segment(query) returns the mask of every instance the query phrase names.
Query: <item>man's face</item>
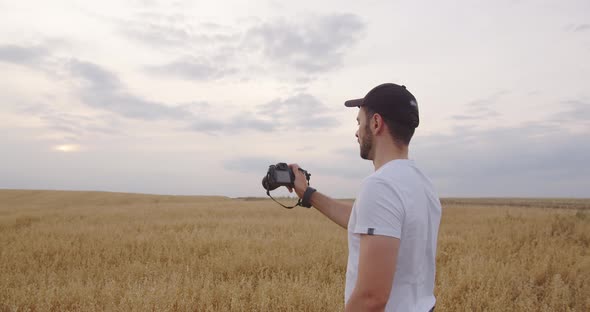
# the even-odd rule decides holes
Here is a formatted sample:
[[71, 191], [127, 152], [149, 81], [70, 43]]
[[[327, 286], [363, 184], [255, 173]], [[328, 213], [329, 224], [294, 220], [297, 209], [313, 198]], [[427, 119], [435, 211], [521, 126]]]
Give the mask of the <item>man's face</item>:
[[362, 159], [372, 160], [372, 150], [373, 136], [370, 130], [369, 123], [367, 119], [366, 112], [365, 108], [360, 108], [357, 117], [358, 128], [356, 134], [356, 136], [360, 146], [360, 155]]

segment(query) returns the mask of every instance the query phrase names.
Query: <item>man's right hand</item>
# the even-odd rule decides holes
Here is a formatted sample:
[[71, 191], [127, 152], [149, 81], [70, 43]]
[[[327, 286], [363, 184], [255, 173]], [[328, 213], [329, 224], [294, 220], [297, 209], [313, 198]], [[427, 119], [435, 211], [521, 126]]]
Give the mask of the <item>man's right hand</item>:
[[[300, 171], [299, 169], [300, 167], [296, 164], [289, 164], [289, 166], [293, 172], [295, 176], [294, 187], [294, 189], [296, 193], [299, 198], [302, 198], [307, 187], [308, 187], [308, 183], [305, 174]], [[288, 187], [289, 191], [293, 193], [293, 188]]]

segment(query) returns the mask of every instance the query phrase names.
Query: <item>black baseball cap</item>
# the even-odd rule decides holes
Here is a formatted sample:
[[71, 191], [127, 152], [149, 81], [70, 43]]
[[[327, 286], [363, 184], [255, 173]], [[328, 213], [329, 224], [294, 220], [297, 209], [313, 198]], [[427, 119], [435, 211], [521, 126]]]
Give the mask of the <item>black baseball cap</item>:
[[393, 120], [406, 125], [411, 128], [416, 128], [419, 124], [419, 115], [417, 102], [414, 96], [408, 91], [404, 85], [399, 85], [392, 83], [385, 83], [375, 87], [367, 93], [367, 95], [363, 98], [345, 101], [345, 107], [359, 107], [364, 106], [371, 109], [385, 118]]

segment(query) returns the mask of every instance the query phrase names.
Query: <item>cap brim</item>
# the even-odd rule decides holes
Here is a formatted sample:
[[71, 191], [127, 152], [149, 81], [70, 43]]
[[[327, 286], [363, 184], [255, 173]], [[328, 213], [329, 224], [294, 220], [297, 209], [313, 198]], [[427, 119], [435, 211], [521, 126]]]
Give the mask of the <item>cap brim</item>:
[[365, 98], [360, 98], [362, 99], [356, 99], [345, 101], [345, 103], [344, 103], [346, 107], [359, 107], [363, 105], [364, 99]]

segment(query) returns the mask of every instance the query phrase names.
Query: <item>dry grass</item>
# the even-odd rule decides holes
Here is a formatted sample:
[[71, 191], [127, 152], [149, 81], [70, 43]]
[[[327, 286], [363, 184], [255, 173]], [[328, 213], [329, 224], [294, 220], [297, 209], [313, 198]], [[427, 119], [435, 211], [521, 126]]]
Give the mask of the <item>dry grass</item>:
[[[557, 209], [550, 206], [546, 208], [520, 208], [512, 205], [513, 199], [505, 202], [498, 201], [496, 206], [457, 203], [444, 205], [443, 217], [439, 237], [437, 264], [438, 269], [436, 290], [438, 297], [437, 307], [445, 311], [590, 311], [590, 305], [590, 214], [590, 209]], [[547, 200], [543, 205], [552, 202], [563, 205], [559, 200]], [[588, 208], [590, 201], [586, 201], [584, 208]]]
[[[182, 197], [82, 192], [0, 191], [0, 311], [283, 311], [335, 311], [343, 309], [343, 293], [346, 258], [346, 233], [314, 210], [301, 209], [285, 210], [266, 200], [213, 197]], [[590, 213], [588, 200], [546, 200], [450, 199], [443, 202], [444, 210], [439, 241], [437, 283], [437, 311], [590, 311]]]

